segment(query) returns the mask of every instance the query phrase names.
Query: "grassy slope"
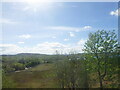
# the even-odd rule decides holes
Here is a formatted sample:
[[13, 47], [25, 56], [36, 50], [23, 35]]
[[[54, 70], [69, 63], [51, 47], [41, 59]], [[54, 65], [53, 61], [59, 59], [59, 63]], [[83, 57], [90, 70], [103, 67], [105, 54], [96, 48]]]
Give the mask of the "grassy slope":
[[39, 65], [37, 66], [24, 71], [11, 73], [9, 76], [15, 81], [17, 89], [18, 88], [50, 88], [55, 87], [53, 88], [57, 87], [55, 76], [54, 72], [53, 67], [54, 64], [41, 64], [43, 65]]
[[[14, 79], [15, 84], [16, 82], [16, 87], [19, 88], [56, 88], [58, 87], [57, 83], [57, 79], [55, 78], [54, 69], [54, 64], [42, 64], [40, 65], [39, 65], [35, 67], [31, 68], [27, 70], [22, 70], [24, 71], [11, 73], [10, 72], [9, 76], [13, 81]], [[91, 87], [96, 88], [100, 87], [99, 86], [99, 84], [96, 78], [96, 74], [90, 76], [94, 79], [91, 83], [90, 81], [91, 85], [92, 83]], [[111, 81], [107, 81], [105, 82], [104, 83], [104, 84], [109, 83], [107, 84], [111, 83]]]

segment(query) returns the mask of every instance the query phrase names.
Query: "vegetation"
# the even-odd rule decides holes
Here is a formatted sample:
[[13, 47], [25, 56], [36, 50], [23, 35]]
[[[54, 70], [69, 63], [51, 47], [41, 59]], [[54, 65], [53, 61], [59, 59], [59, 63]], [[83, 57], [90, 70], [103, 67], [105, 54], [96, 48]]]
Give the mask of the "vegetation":
[[[113, 62], [112, 59], [115, 59], [113, 57], [118, 54], [116, 54], [117, 50], [117, 42], [115, 33], [113, 32], [108, 31], [108, 32], [103, 30], [101, 31], [98, 30], [98, 31], [94, 33], [90, 33], [89, 36], [89, 38], [85, 44], [85, 48], [84, 51], [91, 56], [94, 61], [95, 64], [93, 65], [89, 64], [91, 68], [92, 66], [96, 71], [94, 72], [97, 72], [99, 80], [100, 86], [100, 88], [103, 88], [103, 79], [104, 81], [105, 77], [110, 76], [111, 78], [111, 75], [110, 74], [114, 73], [112, 72], [117, 70], [116, 69], [118, 67], [114, 66], [115, 67], [117, 67], [115, 68], [113, 68], [112, 63]], [[87, 60], [91, 62], [92, 61], [88, 58], [89, 59], [85, 59]]]
[[4, 72], [3, 70], [2, 77], [2, 87], [5, 88], [15, 88], [15, 84], [11, 78], [7, 77], [7, 76]]
[[56, 72], [57, 78], [59, 82], [59, 86], [62, 88], [72, 88], [70, 89], [77, 88], [88, 88], [88, 82], [87, 78], [88, 78], [86, 70], [84, 66], [84, 64], [83, 60], [79, 59], [78, 56], [79, 55], [74, 54], [74, 52], [72, 53], [68, 56], [67, 57], [65, 60], [60, 61], [56, 63]]
[[27, 70], [22, 71], [18, 72], [15, 72], [9, 73], [9, 77], [7, 74], [7, 77], [11, 78], [13, 80], [15, 81], [12, 83], [15, 83], [15, 87], [20, 88], [52, 88], [52, 87], [56, 88], [58, 87], [56, 83], [57, 82], [54, 72], [54, 64], [52, 63], [50, 64], [46, 63], [44, 64], [38, 65], [34, 67]]
[[69, 52], [69, 54], [58, 53], [60, 52], [58, 51], [57, 50], [55, 55], [34, 54], [23, 53], [15, 55], [2, 55], [2, 60], [3, 66], [2, 64], [3, 74], [3, 88], [11, 88], [15, 87], [20, 88], [69, 88], [73, 89], [78, 88], [118, 88], [119, 86], [118, 76], [119, 68], [118, 61], [120, 58], [120, 52], [118, 48], [118, 45], [115, 32], [113, 31], [109, 31], [101, 30], [103, 31], [98, 30], [98, 31], [94, 33], [90, 33], [87, 41], [84, 48], [84, 53], [77, 53], [74, 51]]

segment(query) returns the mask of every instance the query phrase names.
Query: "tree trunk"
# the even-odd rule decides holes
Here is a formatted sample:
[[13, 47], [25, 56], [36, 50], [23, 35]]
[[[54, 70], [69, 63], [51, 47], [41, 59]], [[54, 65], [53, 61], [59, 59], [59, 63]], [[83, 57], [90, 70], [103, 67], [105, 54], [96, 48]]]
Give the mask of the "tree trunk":
[[88, 77], [86, 69], [85, 71], [85, 77], [84, 88], [89, 88]]
[[100, 88], [103, 88], [102, 80], [100, 76]]
[[102, 79], [101, 74], [99, 69], [98, 67], [98, 72], [99, 78], [100, 88], [103, 88]]
[[61, 87], [62, 88], [64, 88], [64, 82], [62, 82]]
[[102, 78], [100, 70], [100, 61], [97, 53], [95, 53], [96, 56], [98, 61], [97, 66], [98, 64], [98, 71], [97, 69], [99, 77], [100, 88], [102, 89], [103, 87]]

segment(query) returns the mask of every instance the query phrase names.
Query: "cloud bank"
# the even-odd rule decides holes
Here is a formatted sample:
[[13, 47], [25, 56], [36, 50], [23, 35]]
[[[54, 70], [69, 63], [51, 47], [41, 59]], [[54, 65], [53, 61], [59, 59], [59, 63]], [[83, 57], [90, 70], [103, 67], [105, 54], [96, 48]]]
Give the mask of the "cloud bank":
[[[44, 42], [36, 45], [32, 47], [21, 47], [17, 45], [13, 44], [0, 44], [0, 49], [1, 53], [0, 54], [10, 54], [25, 53], [33, 53], [48, 54], [55, 54], [55, 52], [56, 50], [61, 51], [64, 53], [68, 53], [72, 50], [76, 50], [74, 51], [81, 53], [79, 52], [83, 52], [82, 49], [84, 48], [84, 44], [86, 40], [82, 39], [80, 40], [74, 45], [68, 44], [64, 44], [57, 42]], [[21, 41], [20, 43], [22, 43]]]

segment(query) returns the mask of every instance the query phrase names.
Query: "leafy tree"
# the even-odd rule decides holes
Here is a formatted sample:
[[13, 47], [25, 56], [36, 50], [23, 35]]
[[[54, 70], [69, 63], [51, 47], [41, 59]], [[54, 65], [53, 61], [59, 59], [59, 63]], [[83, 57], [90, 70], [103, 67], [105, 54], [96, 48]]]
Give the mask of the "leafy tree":
[[63, 88], [69, 88], [73, 89], [78, 88], [87, 88], [89, 87], [88, 84], [87, 74], [85, 69], [83, 60], [79, 59], [78, 60], [78, 56], [75, 52], [71, 52], [68, 56], [67, 54], [65, 59], [64, 57], [64, 60], [57, 61], [56, 66], [56, 72], [57, 78], [59, 82], [60, 87]]
[[37, 65], [40, 64], [40, 61], [36, 60], [33, 60], [29, 61], [27, 64], [26, 62], [26, 67], [32, 67]]
[[15, 68], [15, 71], [20, 70], [24, 70], [25, 68], [25, 66], [23, 64], [19, 63], [14, 63], [12, 67]]
[[[93, 63], [91, 63], [90, 68], [94, 68], [97, 71], [99, 79], [100, 87], [101, 88], [103, 88], [103, 81], [105, 77], [106, 76], [107, 76], [109, 70], [113, 68], [109, 66], [111, 66], [112, 65], [108, 62], [110, 62], [110, 59], [113, 55], [113, 53], [116, 53], [117, 47], [117, 40], [116, 36], [115, 31], [111, 31], [99, 30], [98, 31], [94, 33], [90, 33], [89, 36], [89, 38], [85, 44], [85, 50], [84, 48], [85, 54], [86, 52], [89, 57], [88, 59], [85, 59], [91, 62], [95, 62]], [[90, 58], [92, 59], [89, 59]], [[95, 65], [92, 65], [93, 64]]]

